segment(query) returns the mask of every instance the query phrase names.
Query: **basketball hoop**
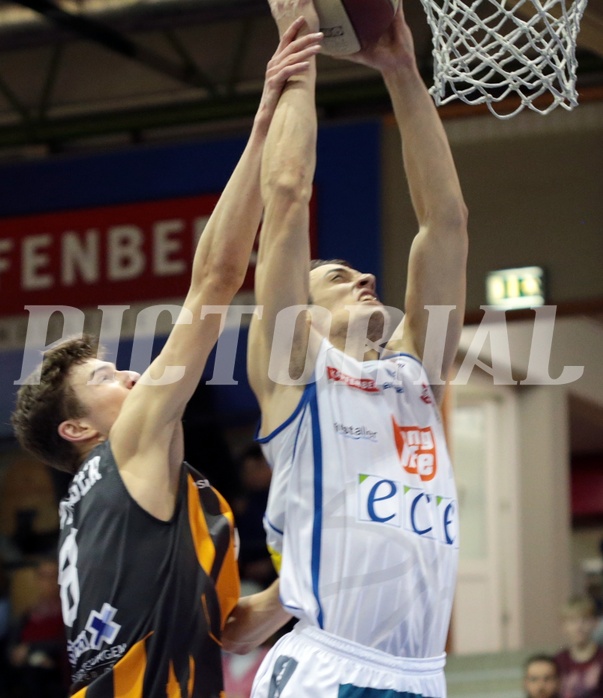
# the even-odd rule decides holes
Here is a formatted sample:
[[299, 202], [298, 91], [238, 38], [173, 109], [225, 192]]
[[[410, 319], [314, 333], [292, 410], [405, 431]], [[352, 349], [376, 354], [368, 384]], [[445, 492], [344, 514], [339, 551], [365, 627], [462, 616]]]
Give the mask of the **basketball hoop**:
[[[510, 118], [526, 107], [545, 115], [559, 105], [570, 111], [578, 104], [575, 84], [577, 63], [575, 52], [577, 36], [587, 0], [504, 0], [421, 0], [433, 35], [434, 81], [430, 91], [439, 106], [458, 98], [470, 105], [485, 103], [493, 114], [501, 119]], [[519, 106], [509, 113], [502, 113], [502, 101], [513, 96], [519, 96]]]

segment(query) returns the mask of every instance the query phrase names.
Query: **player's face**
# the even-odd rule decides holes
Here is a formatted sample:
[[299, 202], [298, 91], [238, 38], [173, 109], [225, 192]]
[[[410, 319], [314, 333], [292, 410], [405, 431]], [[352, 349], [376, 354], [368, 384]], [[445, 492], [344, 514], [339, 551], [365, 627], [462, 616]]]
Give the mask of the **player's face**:
[[558, 698], [560, 687], [559, 677], [555, 666], [551, 663], [547, 661], [536, 661], [530, 663], [526, 670], [524, 681], [524, 688], [527, 698]]
[[354, 269], [336, 264], [327, 264], [310, 271], [310, 293], [313, 303], [331, 310], [340, 306], [357, 304], [378, 306], [382, 305], [376, 294], [376, 280], [374, 275], [360, 272]]
[[85, 409], [88, 421], [102, 434], [107, 435], [118, 415], [125, 399], [140, 377], [138, 373], [131, 371], [118, 371], [113, 363], [108, 362], [97, 359], [90, 359], [80, 365], [75, 366], [72, 370], [70, 383], [78, 399]]
[[[376, 280], [374, 275], [360, 272], [354, 269], [337, 264], [327, 264], [316, 268], [310, 272], [310, 294], [313, 305], [325, 308], [330, 312], [332, 325], [346, 324], [355, 317], [371, 315], [377, 311], [382, 311], [383, 307], [376, 294]], [[381, 327], [383, 322], [381, 314]]]

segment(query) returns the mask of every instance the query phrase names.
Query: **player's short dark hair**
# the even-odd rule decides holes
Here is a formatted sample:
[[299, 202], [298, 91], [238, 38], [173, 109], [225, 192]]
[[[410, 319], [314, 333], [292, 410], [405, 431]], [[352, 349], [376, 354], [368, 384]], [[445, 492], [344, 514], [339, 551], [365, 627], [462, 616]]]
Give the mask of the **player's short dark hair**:
[[82, 364], [87, 360], [96, 356], [98, 352], [98, 346], [96, 340], [89, 336], [66, 339], [45, 353], [42, 363], [26, 380], [17, 393], [16, 405], [11, 418], [14, 433], [23, 449], [54, 468], [74, 474], [80, 465], [81, 456], [74, 444], [63, 439], [58, 432], [59, 425], [67, 419], [81, 417], [85, 415], [84, 407], [77, 398], [68, 381], [72, 367]]
[[342, 259], [335, 258], [326, 260], [322, 259], [315, 259], [311, 260], [310, 265], [310, 271], [322, 266], [330, 264], [333, 264], [347, 267], [351, 269], [353, 268], [351, 264], [347, 261]]

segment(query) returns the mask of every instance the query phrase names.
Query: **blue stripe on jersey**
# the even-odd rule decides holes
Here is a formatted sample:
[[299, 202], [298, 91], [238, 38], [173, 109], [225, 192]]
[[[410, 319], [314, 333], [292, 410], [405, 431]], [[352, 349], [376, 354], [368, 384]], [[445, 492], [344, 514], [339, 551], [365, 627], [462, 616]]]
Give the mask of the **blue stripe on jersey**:
[[386, 361], [398, 357], [407, 357], [414, 360], [416, 362], [423, 368], [423, 362], [417, 357], [411, 354], [404, 352], [394, 352], [384, 357], [380, 357], [380, 361]]
[[315, 382], [305, 385], [304, 390], [299, 402], [294, 411], [284, 422], [265, 437], [260, 437], [259, 435], [261, 428], [261, 422], [257, 427], [255, 439], [257, 443], [262, 444], [268, 443], [271, 440], [287, 427], [297, 416], [309, 399], [310, 390], [314, 389], [315, 393]]
[[284, 535], [284, 532], [277, 528], [270, 520], [266, 514], [264, 516], [264, 520], [272, 530], [282, 536]]
[[320, 566], [322, 522], [323, 515], [322, 506], [322, 483], [323, 471], [322, 444], [316, 388], [316, 383], [313, 383], [308, 391], [309, 404], [311, 413], [312, 429], [314, 472], [314, 516], [312, 546], [312, 558], [311, 565], [313, 590], [318, 606], [318, 614], [317, 621], [320, 628], [324, 629], [323, 620], [323, 611], [318, 590]]
[[[293, 449], [291, 459], [294, 463], [297, 450], [298, 442], [299, 438], [304, 422], [304, 414], [308, 406], [307, 399], [305, 402], [302, 412], [301, 416], [298, 422], [297, 429], [294, 441]], [[307, 398], [310, 394], [306, 391], [304, 391], [304, 398]]]
[[[411, 359], [418, 363], [425, 372], [425, 368], [423, 362], [417, 357], [411, 354], [404, 352], [398, 352], [390, 354], [385, 357], [380, 359], [384, 361], [394, 358], [399, 357], [406, 357]], [[433, 385], [429, 381], [429, 379], [425, 373], [428, 387], [435, 404], [438, 405], [433, 389]]]

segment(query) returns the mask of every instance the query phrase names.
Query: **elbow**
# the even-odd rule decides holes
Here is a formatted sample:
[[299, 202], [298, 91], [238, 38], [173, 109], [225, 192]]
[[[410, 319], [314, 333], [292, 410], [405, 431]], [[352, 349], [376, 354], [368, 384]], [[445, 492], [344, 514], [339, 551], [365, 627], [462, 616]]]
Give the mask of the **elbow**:
[[445, 208], [443, 216], [445, 226], [450, 230], [456, 230], [462, 235], [467, 235], [468, 219], [468, 209], [461, 195], [453, 199]]
[[461, 198], [458, 204], [459, 211], [458, 212], [458, 218], [460, 222], [460, 227], [464, 231], [465, 237], [467, 234], [469, 214], [468, 208], [466, 204], [462, 198]]
[[206, 268], [203, 278], [205, 287], [212, 290], [210, 296], [225, 299], [225, 302], [230, 302], [242, 286], [246, 275], [247, 268], [240, 264], [236, 264], [234, 261], [222, 259]]
[[457, 240], [463, 247], [467, 248], [468, 244], [468, 209], [462, 197], [449, 202], [446, 206], [441, 207], [438, 211], [432, 218], [429, 225], [433, 230], [440, 231], [448, 239], [453, 238]]
[[239, 290], [244, 282], [247, 270], [247, 265], [237, 264], [232, 258], [222, 262], [217, 268], [213, 270], [211, 275], [213, 283], [217, 286], [220, 286], [225, 293], [235, 295]]
[[452, 218], [451, 228], [457, 236], [466, 256], [468, 252], [468, 209], [462, 198]]
[[269, 205], [271, 201], [288, 207], [299, 205], [305, 206], [309, 203], [312, 192], [311, 180], [308, 173], [301, 167], [299, 168], [285, 168], [268, 176], [263, 183], [262, 190], [263, 197], [266, 205]]
[[250, 630], [248, 625], [245, 620], [243, 622], [235, 616], [231, 616], [222, 630], [221, 640], [222, 644], [222, 649], [227, 652], [241, 655], [248, 654], [258, 646], [260, 642], [256, 640], [256, 636]]
[[465, 227], [467, 227], [469, 214], [468, 208], [462, 196], [460, 196], [457, 204], [458, 214], [462, 221]]
[[222, 648], [223, 650], [232, 654], [243, 655], [248, 654], [256, 648], [256, 645], [250, 642], [237, 642], [233, 640], [226, 635], [224, 635], [222, 639]]

